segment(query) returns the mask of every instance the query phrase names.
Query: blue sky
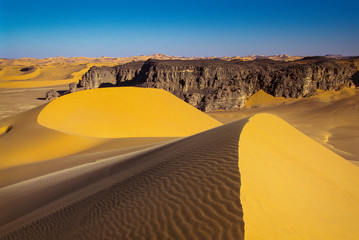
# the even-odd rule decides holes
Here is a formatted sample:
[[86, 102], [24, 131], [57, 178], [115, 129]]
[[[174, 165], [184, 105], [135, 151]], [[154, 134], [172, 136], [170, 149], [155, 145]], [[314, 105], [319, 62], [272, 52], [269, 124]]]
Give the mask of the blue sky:
[[264, 0], [254, 1], [203, 0], [159, 1], [143, 1], [137, 0], [117, 1], [99, 0], [95, 1], [55, 0], [32, 1], [0, 0], [0, 57], [10, 58], [31, 57], [39, 58], [61, 56], [70, 57], [74, 56], [101, 57], [101, 56], [120, 57], [159, 53], [180, 56], [244, 56], [252, 54], [275, 55], [283, 54], [296, 55], [321, 55], [330, 54], [359, 55], [359, 0], [293, 1], [268, 1]]

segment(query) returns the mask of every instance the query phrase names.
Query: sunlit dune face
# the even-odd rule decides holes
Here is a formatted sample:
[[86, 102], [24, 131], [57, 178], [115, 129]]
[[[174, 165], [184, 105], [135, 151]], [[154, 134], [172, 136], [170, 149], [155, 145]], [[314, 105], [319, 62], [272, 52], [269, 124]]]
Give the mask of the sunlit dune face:
[[48, 104], [41, 112], [38, 117], [38, 122], [43, 126], [63, 132], [81, 136], [114, 138], [123, 137], [161, 137], [188, 136], [221, 125], [219, 122], [184, 102], [173, 95], [163, 90], [125, 87], [127, 88], [110, 88], [96, 89], [78, 92], [61, 97]]
[[241, 202], [243, 207], [245, 227], [245, 239], [357, 239], [359, 219], [359, 169], [344, 159], [303, 134], [284, 121], [273, 115], [265, 114], [258, 114], [251, 118], [241, 133], [239, 147], [239, 169], [241, 176]]

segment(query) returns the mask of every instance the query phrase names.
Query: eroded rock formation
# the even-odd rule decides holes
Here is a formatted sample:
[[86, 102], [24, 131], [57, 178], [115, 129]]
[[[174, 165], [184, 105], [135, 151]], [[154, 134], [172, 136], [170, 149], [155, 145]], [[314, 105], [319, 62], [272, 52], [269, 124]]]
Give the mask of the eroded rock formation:
[[49, 101], [51, 101], [59, 97], [61, 95], [55, 90], [53, 89], [49, 91], [46, 93], [46, 95], [45, 99]]
[[217, 110], [230, 110], [237, 109], [243, 106], [247, 98], [259, 90], [263, 90], [274, 96], [290, 98], [304, 97], [313, 95], [317, 89], [326, 90], [338, 90], [344, 87], [354, 87], [353, 76], [357, 70], [340, 60], [322, 57], [318, 58], [311, 58], [290, 62], [283, 62], [270, 60], [238, 61], [226, 61], [217, 59], [205, 60], [149, 60], [145, 62], [134, 62], [113, 67], [93, 67], [85, 74], [78, 85], [86, 89], [109, 86], [130, 86], [160, 88], [167, 90], [197, 108], [204, 111]]

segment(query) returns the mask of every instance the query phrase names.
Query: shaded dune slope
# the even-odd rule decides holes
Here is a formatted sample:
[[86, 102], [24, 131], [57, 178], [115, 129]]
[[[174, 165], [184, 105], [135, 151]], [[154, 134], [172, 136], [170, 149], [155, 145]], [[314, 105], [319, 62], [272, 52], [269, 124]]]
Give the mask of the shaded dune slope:
[[[139, 138], [137, 143], [142, 142], [146, 144], [161, 141], [161, 137], [189, 136], [220, 125], [221, 123], [182, 101], [171, 94], [159, 89], [123, 88], [105, 88], [78, 92], [64, 96], [53, 101], [48, 104], [8, 118], [0, 120], [0, 174], [2, 168], [8, 168], [66, 157], [83, 152], [101, 145], [117, 140], [118, 146], [113, 145], [115, 149], [123, 148], [127, 145], [135, 146], [135, 143], [127, 144], [133, 140], [124, 138]], [[10, 126], [12, 127], [11, 132], [5, 133]], [[150, 141], [143, 138], [155, 138]]]
[[[279, 118], [268, 114], [259, 114], [253, 117], [235, 122], [158, 147], [102, 160], [98, 162], [77, 167], [4, 188], [0, 190], [2, 213], [0, 232], [4, 232], [3, 239], [20, 239], [24, 236], [34, 239], [220, 239], [242, 239], [245, 233], [245, 239], [338, 239], [342, 237], [346, 239], [356, 239], [359, 235], [358, 225], [359, 203], [359, 169], [342, 158], [301, 133]], [[30, 189], [35, 187], [36, 191]]]
[[[195, 135], [164, 146], [136, 154], [121, 156], [67, 170], [4, 188], [0, 190], [2, 212], [3, 212], [1, 232], [6, 232], [3, 238], [19, 239], [23, 236], [39, 239], [203, 239], [243, 239], [243, 229], [242, 212], [239, 195], [240, 187], [240, 177], [238, 169], [238, 141], [241, 130], [247, 120], [243, 120]], [[36, 191], [25, 191], [32, 186], [38, 186]], [[24, 213], [30, 213], [27, 217], [18, 219]], [[12, 220], [13, 224], [3, 225]], [[39, 208], [47, 204], [51, 204], [44, 208]]]
[[[70, 155], [80, 152], [97, 145], [103, 142], [104, 139], [88, 138], [66, 134], [42, 126], [37, 123], [37, 117], [44, 106], [40, 106], [40, 107], [0, 120], [0, 128], [7, 129], [0, 137], [0, 171], [7, 168], [53, 159]], [[0, 182], [3, 181], [3, 174], [0, 174]], [[9, 132], [9, 127], [11, 127]]]

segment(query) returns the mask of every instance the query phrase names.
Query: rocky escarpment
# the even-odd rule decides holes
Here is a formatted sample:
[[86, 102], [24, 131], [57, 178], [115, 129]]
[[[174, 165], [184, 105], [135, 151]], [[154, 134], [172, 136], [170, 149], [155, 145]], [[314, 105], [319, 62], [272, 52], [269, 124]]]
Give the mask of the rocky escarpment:
[[338, 90], [344, 87], [354, 87], [353, 76], [357, 70], [340, 60], [321, 58], [311, 58], [290, 62], [282, 62], [270, 60], [240, 61], [227, 61], [214, 59], [208, 60], [149, 60], [145, 62], [135, 62], [113, 67], [93, 67], [85, 74], [80, 82], [79, 86], [87, 89], [108, 86], [130, 86], [160, 88], [167, 90], [197, 108], [204, 111], [217, 110], [230, 110], [237, 109], [243, 106], [247, 98], [259, 90], [263, 90], [274, 96], [290, 98], [304, 97], [313, 95], [317, 89], [326, 90]]

